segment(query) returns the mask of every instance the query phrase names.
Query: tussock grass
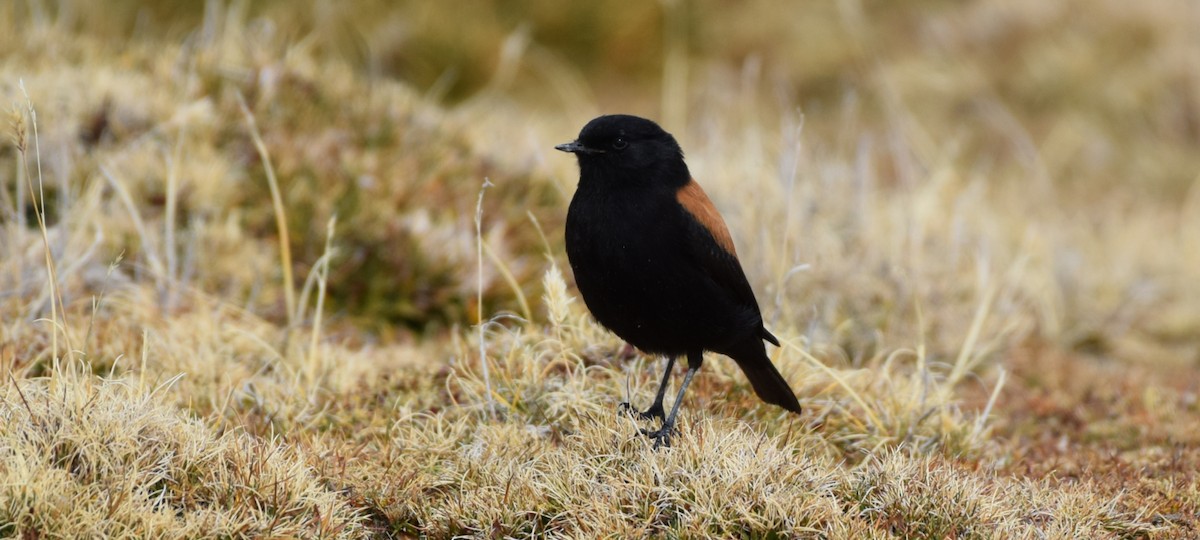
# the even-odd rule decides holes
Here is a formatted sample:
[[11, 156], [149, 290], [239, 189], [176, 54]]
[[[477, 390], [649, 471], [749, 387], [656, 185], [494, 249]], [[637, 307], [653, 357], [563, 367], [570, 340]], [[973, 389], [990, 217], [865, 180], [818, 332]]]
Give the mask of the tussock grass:
[[[131, 5], [33, 2], [0, 4], [0, 94], [13, 103], [0, 162], [0, 534], [24, 537], [475, 537], [1186, 538], [1198, 527], [1200, 268], [1195, 142], [1195, 12], [1166, 0], [1139, 4], [917, 3], [887, 8], [843, 2], [784, 13], [765, 1], [716, 18], [709, 4], [682, 2], [624, 10], [530, 2], [499, 18], [482, 9], [450, 16], [431, 4], [232, 3]], [[690, 168], [725, 214], [771, 329], [785, 344], [769, 351], [807, 410], [798, 418], [760, 404], [732, 362], [712, 355], [690, 389], [674, 447], [655, 452], [616, 405], [650, 401], [658, 364], [597, 326], [574, 294], [561, 252], [561, 222], [576, 170], [549, 150], [596, 112], [621, 110], [661, 117], [687, 148]]]
[[0, 451], [1, 490], [0, 527], [6, 535], [46, 534], [59, 537], [159, 537], [163, 538], [292, 536], [351, 538], [362, 534], [358, 512], [337, 494], [326, 489], [291, 447], [234, 431], [221, 434], [174, 407], [163, 404], [156, 394], [126, 381], [102, 381], [61, 372], [50, 379], [7, 384], [0, 399], [5, 435]]

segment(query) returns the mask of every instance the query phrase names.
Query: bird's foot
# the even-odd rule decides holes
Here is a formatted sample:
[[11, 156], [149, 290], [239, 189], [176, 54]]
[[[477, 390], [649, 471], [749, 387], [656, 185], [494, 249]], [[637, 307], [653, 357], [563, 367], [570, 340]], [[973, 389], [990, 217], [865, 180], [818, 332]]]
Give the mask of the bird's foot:
[[640, 430], [642, 434], [650, 438], [654, 442], [653, 447], [656, 450], [662, 447], [670, 447], [671, 443], [671, 438], [675, 431], [673, 424], [669, 425], [664, 423], [660, 429], [653, 431], [644, 429]]
[[661, 403], [657, 403], [645, 411], [637, 411], [629, 402], [623, 402], [618, 405], [619, 412], [626, 414], [641, 420], [647, 420], [658, 419], [660, 422], [665, 420], [665, 414]]

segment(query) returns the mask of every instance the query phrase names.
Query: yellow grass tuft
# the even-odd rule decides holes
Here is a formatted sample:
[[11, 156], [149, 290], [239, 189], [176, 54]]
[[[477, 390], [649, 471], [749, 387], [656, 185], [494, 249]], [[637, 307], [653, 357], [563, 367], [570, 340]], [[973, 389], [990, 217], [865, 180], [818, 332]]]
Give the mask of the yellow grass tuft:
[[0, 393], [0, 414], [4, 419], [4, 443], [0, 448], [0, 528], [5, 535], [50, 534], [63, 537], [148, 537], [193, 538], [202, 536], [351, 538], [361, 536], [360, 514], [336, 493], [327, 489], [291, 447], [231, 430], [222, 434], [161, 401], [160, 397], [121, 380], [92, 382], [67, 375], [51, 388], [44, 380], [11, 381]]

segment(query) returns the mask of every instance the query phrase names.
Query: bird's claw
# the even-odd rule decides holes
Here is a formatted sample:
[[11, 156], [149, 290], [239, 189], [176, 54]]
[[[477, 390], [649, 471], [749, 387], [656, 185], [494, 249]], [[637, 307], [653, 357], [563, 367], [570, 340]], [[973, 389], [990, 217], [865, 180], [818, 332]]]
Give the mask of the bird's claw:
[[665, 413], [661, 404], [653, 406], [645, 411], [637, 411], [629, 402], [621, 402], [618, 406], [619, 412], [636, 418], [640, 420], [649, 420], [658, 419], [660, 422], [665, 420]]
[[666, 424], [666, 417], [662, 405], [658, 404], [654, 405], [645, 411], [637, 411], [629, 402], [622, 402], [618, 404], [619, 412], [633, 417], [640, 420], [650, 420], [657, 419], [662, 423], [660, 429], [656, 430], [643, 429], [639, 429], [640, 433], [654, 441], [653, 448], [656, 450], [661, 447], [670, 447], [670, 439], [674, 432], [674, 424]]
[[670, 447], [671, 443], [671, 437], [675, 431], [673, 425], [664, 425], [658, 430], [654, 430], [654, 431], [643, 429], [640, 432], [654, 441], [653, 448], [656, 450], [662, 447]]

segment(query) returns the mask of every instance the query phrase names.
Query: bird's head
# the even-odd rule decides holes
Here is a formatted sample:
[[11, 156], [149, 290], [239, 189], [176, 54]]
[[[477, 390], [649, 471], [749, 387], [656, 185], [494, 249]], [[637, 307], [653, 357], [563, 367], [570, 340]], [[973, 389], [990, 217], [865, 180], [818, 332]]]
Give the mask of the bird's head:
[[628, 177], [634, 176], [644, 178], [648, 175], [652, 178], [683, 176], [683, 180], [687, 181], [688, 175], [681, 148], [674, 138], [653, 121], [630, 115], [604, 115], [594, 119], [584, 126], [576, 140], [556, 146], [558, 150], [575, 154], [585, 175], [590, 172]]

